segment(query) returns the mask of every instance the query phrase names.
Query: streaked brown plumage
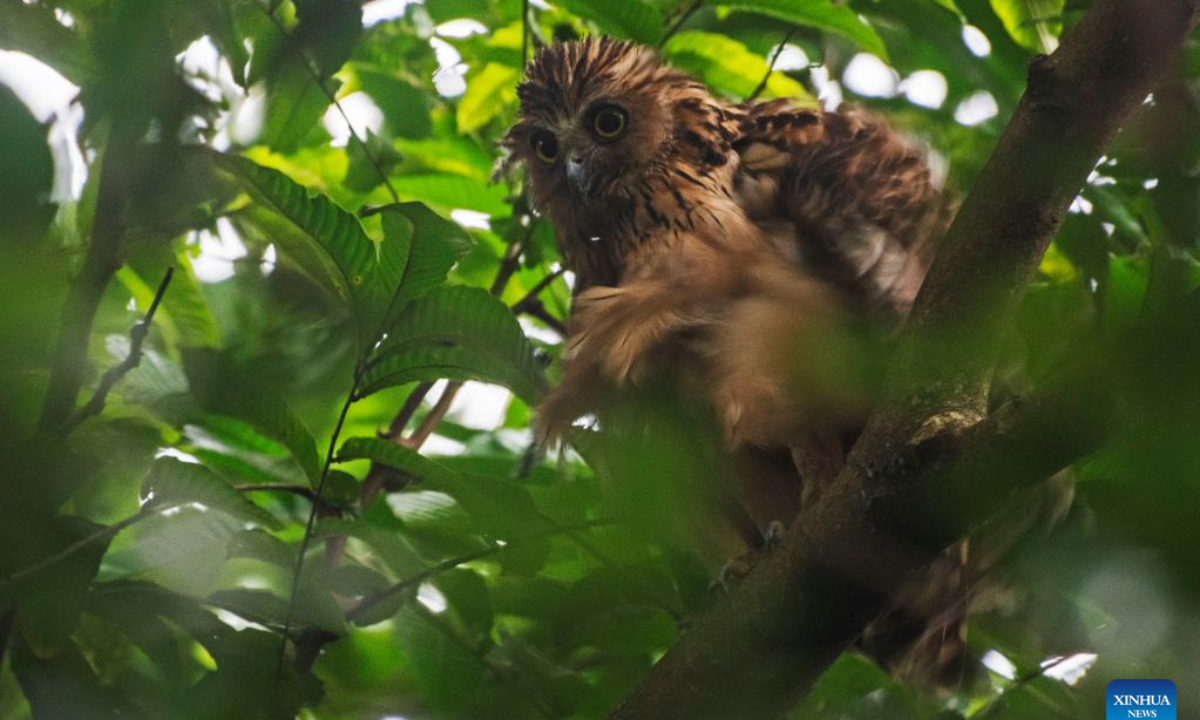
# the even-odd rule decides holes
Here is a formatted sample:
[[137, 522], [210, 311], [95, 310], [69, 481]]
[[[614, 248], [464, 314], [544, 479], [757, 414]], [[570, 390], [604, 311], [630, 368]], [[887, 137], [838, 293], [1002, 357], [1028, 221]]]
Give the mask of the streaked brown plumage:
[[662, 63], [651, 49], [604, 38], [547, 47], [535, 57], [519, 90], [519, 120], [503, 140], [510, 161], [525, 164], [533, 205], [551, 217], [566, 261], [577, 277], [562, 381], [537, 410], [539, 427], [547, 437], [560, 436], [581, 415], [618, 416], [614, 408], [645, 389], [673, 392], [682, 413], [708, 419], [719, 433], [728, 488], [760, 530], [776, 519], [786, 524], [835, 476], [842, 462], [843, 443], [860, 429], [871, 400], [870, 368], [851, 329], [867, 324], [886, 332], [905, 316], [929, 263], [931, 243], [946, 223], [945, 206], [921, 152], [863, 110], [825, 112], [783, 100], [732, 105], [713, 97], [701, 83]]
[[[849, 319], [865, 315], [895, 320], [907, 311], [927, 265], [929, 240], [943, 222], [942, 203], [921, 153], [887, 127], [857, 110], [835, 113], [799, 107], [786, 99], [732, 106], [713, 97], [702, 84], [663, 64], [648, 48], [603, 38], [552, 46], [538, 54], [519, 89], [521, 117], [503, 141], [513, 160], [526, 164], [534, 206], [549, 214], [577, 285], [563, 381], [538, 411], [542, 428], [555, 435], [577, 417], [597, 409], [599, 397], [631, 384], [651, 382], [668, 358], [696, 385], [705, 387], [731, 447], [789, 448], [804, 436], [830, 428], [840, 432], [863, 415], [866, 398], [829, 397], [814, 373], [796, 372], [794, 348]], [[624, 116], [624, 127], [616, 138], [600, 138], [595, 123], [610, 109]], [[553, 158], [544, 153], [546, 142], [556, 145]]]

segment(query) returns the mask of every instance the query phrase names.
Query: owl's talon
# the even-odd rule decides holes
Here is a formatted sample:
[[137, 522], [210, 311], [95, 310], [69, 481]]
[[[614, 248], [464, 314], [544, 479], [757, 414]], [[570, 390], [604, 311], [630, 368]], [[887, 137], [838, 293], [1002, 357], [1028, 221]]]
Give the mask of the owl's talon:
[[763, 533], [761, 546], [747, 551], [735, 556], [725, 563], [709, 586], [709, 595], [714, 595], [719, 591], [728, 597], [732, 587], [749, 575], [763, 558], [772, 554], [779, 545], [786, 530], [785, 526], [782, 522], [775, 520], [769, 523]]
[[786, 526], [781, 522], [777, 520], [769, 522], [763, 536], [763, 552], [769, 555], [773, 553], [781, 541], [786, 530]]

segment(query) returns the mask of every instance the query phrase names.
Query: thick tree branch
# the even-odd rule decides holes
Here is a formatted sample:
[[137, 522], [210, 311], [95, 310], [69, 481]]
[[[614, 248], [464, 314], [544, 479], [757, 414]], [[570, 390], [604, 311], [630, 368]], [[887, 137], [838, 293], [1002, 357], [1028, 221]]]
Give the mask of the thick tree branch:
[[799, 519], [777, 550], [752, 573], [727, 602], [697, 622], [610, 716], [611, 720], [694, 720], [781, 716], [880, 611], [895, 590], [926, 566], [935, 553], [984, 519], [1017, 488], [1044, 478], [1095, 447], [1105, 435], [1104, 423], [1078, 422], [1103, 410], [1102, 399], [1087, 382], [1046, 388], [983, 419], [984, 403], [997, 337], [1067, 210], [1106, 145], [1165, 73], [1197, 18], [1196, 0], [1099, 0], [1053, 56], [1037, 58], [1030, 68], [1029, 87], [994, 153], [945, 238], [899, 345], [884, 401], [874, 413], [840, 477], [818, 505]]
[[122, 115], [114, 119], [105, 147], [90, 241], [83, 265], [71, 284], [63, 309], [60, 329], [48, 386], [39, 424], [41, 431], [55, 431], [63, 428], [73, 414], [86, 369], [87, 351], [94, 319], [102, 297], [112, 278], [124, 261], [125, 202], [133, 182], [134, 172], [133, 163], [135, 142], [142, 126]]

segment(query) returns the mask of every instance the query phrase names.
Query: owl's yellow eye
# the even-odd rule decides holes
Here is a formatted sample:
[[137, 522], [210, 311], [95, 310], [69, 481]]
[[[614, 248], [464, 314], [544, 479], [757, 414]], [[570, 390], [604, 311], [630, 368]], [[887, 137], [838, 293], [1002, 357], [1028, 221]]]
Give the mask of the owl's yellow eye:
[[550, 164], [554, 163], [558, 155], [559, 151], [557, 138], [551, 133], [543, 132], [534, 135], [531, 140], [535, 152], [539, 159], [546, 164]]
[[598, 109], [593, 120], [593, 128], [595, 133], [600, 139], [609, 140], [617, 138], [626, 130], [628, 123], [628, 117], [624, 110], [617, 107], [609, 106]]

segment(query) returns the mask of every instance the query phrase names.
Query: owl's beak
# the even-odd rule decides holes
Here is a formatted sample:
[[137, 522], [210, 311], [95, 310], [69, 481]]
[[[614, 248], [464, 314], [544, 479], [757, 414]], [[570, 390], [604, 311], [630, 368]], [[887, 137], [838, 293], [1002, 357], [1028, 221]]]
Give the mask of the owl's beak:
[[581, 196], [585, 196], [589, 194], [591, 189], [591, 178], [586, 166], [581, 157], [571, 156], [567, 162], [567, 176], [568, 180], [576, 194]]

